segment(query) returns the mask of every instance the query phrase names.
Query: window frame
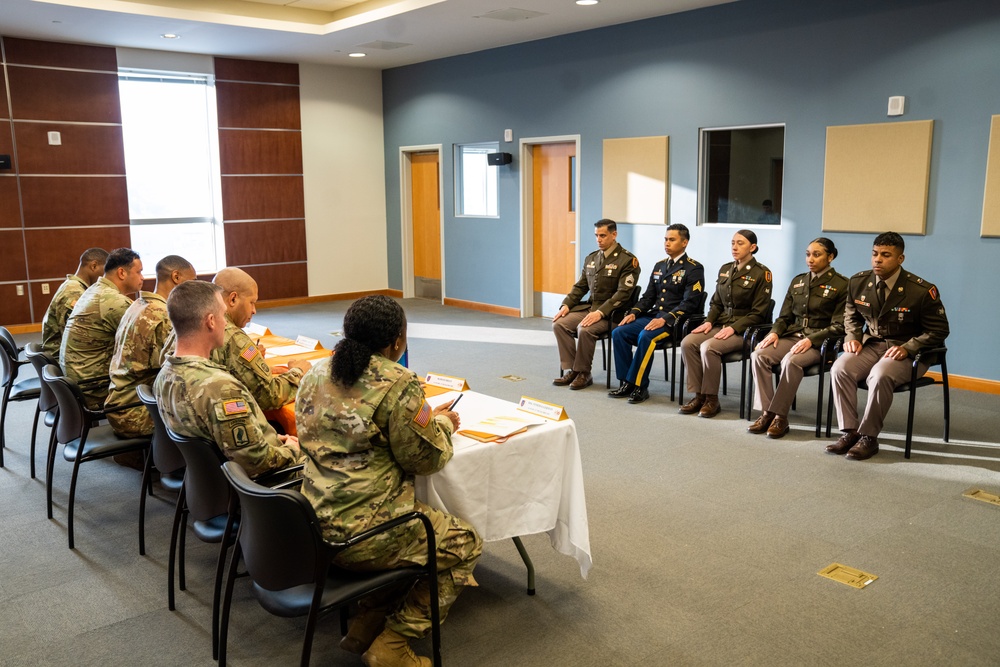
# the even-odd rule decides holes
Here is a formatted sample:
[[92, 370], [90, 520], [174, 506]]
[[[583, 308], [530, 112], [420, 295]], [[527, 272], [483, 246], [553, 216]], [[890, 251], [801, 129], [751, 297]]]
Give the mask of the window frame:
[[[499, 152], [499, 141], [485, 141], [454, 144], [454, 159], [455, 197], [454, 202], [456, 218], [471, 218], [496, 219], [500, 218], [499, 201], [499, 167], [492, 165], [486, 165], [487, 173], [492, 175], [494, 181], [495, 203], [495, 213], [468, 213], [465, 209], [465, 184], [464, 179], [465, 173], [464, 148], [480, 148], [487, 149], [483, 154], [495, 153]], [[488, 208], [489, 185], [485, 189], [487, 193], [487, 206]]]
[[[783, 164], [787, 141], [786, 130], [786, 123], [782, 122], [710, 127], [699, 128], [698, 149], [698, 164], [696, 225], [701, 226], [730, 226], [734, 228], [743, 228], [755, 226], [759, 226], [770, 229], [780, 229], [782, 225], [782, 219], [779, 207], [776, 223], [765, 223], [757, 221], [725, 222], [708, 220], [709, 156], [709, 141], [711, 132], [724, 131], [751, 130], [780, 128], [782, 132], [782, 144], [781, 159]], [[784, 171], [782, 166], [782, 184], [781, 191], [784, 192]], [[771, 183], [771, 189], [774, 190], [774, 183]]]

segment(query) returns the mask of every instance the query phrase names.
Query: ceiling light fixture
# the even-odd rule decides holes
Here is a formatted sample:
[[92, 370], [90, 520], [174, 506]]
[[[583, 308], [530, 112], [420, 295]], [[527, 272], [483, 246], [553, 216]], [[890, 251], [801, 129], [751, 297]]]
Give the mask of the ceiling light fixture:
[[179, 39], [180, 35], [172, 33], [163, 33], [165, 34], [161, 34], [161, 38], [168, 39]]
[[349, 57], [356, 58], [361, 58], [366, 57], [366, 54], [362, 52], [355, 52], [351, 53], [348, 53]]
[[576, 4], [582, 6], [586, 6], [595, 5], [599, 4], [599, 0], [576, 0]]

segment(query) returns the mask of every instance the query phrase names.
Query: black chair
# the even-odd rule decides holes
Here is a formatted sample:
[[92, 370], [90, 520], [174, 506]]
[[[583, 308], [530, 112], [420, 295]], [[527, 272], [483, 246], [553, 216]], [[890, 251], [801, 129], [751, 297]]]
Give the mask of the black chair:
[[[704, 321], [704, 305], [708, 296], [707, 292], [702, 292], [696, 310], [675, 319], [673, 330], [669, 338], [657, 343], [656, 350], [663, 350], [664, 372], [664, 380], [670, 382], [670, 400], [675, 401], [675, 380], [677, 376], [677, 350], [685, 333], [685, 327], [690, 320], [694, 319], [693, 328]], [[667, 350], [670, 350], [669, 361], [669, 371]]]
[[[815, 436], [820, 439], [823, 422], [822, 417], [822, 409], [824, 401], [824, 390], [826, 382], [826, 376], [841, 348], [844, 338], [837, 336], [831, 336], [824, 339], [820, 349], [820, 361], [803, 369], [803, 377], [811, 377], [818, 376], [817, 402], [815, 428]], [[752, 406], [755, 389], [754, 383], [750, 383], [746, 404], [746, 419], [752, 422]], [[762, 327], [752, 336], [751, 345], [751, 350], [756, 349], [757, 345], [763, 338], [762, 333], [766, 334], [767, 328]], [[780, 378], [781, 370], [781, 363], [772, 365], [772, 371], [776, 386]], [[827, 404], [827, 424], [832, 420], [832, 401]], [[793, 398], [792, 409], [795, 409], [796, 405]]]
[[[430, 604], [432, 627], [433, 665], [440, 667], [440, 627], [436, 564], [436, 540], [431, 522], [424, 514], [415, 511], [393, 519], [340, 543], [324, 541], [313, 506], [298, 492], [291, 490], [272, 490], [252, 482], [243, 469], [233, 462], [223, 464], [224, 473], [238, 496], [242, 514], [237, 543], [231, 557], [223, 606], [219, 662], [221, 667], [225, 665], [227, 637], [236, 568], [241, 556], [252, 582], [251, 592], [267, 611], [281, 617], [307, 616], [301, 666], [308, 667], [316, 624], [320, 614], [339, 609], [342, 634], [347, 632], [347, 609], [349, 604], [377, 591], [397, 587], [423, 577], [430, 582]], [[352, 572], [330, 565], [337, 553], [394, 527], [412, 521], [423, 523], [427, 541], [427, 561], [426, 565], [375, 572]]]
[[[13, 401], [18, 402], [38, 399], [41, 392], [39, 378], [33, 377], [17, 382], [20, 368], [30, 362], [19, 358], [22, 348], [18, 348], [10, 332], [4, 327], [0, 326], [0, 388], [2, 388], [2, 403], [0, 403], [0, 467], [4, 467], [4, 458], [3, 451], [6, 446], [5, 433], [5, 426], [8, 404]], [[34, 477], [33, 458], [32, 459], [32, 477]]]
[[[218, 636], [220, 600], [226, 553], [234, 541], [239, 522], [239, 505], [233, 505], [231, 491], [220, 467], [226, 460], [222, 451], [214, 442], [201, 438], [180, 436], [168, 428], [167, 433], [183, 457], [185, 465], [184, 480], [178, 496], [171, 536], [168, 564], [168, 608], [175, 611], [174, 575], [176, 567], [179, 590], [186, 590], [185, 563], [185, 542], [187, 519], [191, 515], [194, 534], [203, 542], [220, 544], [213, 598], [213, 627], [212, 638], [213, 658], [218, 658]], [[258, 476], [261, 482], [274, 486], [297, 483], [303, 466], [298, 465]]]
[[610, 389], [611, 385], [611, 373], [613, 362], [613, 351], [612, 336], [613, 330], [619, 326], [620, 322], [624, 317], [638, 302], [642, 290], [641, 286], [636, 285], [627, 303], [612, 310], [609, 318], [610, 324], [608, 331], [599, 338], [602, 346], [602, 359], [606, 373], [606, 388]]
[[[41, 382], [39, 396], [33, 423], [30, 450], [30, 479], [36, 479], [36, 468], [35, 459], [38, 424], [40, 415], [44, 413], [43, 424], [50, 429], [49, 450], [54, 449], [55, 437], [55, 424], [58, 417], [58, 404], [53, 393], [46, 383]], [[39, 343], [30, 343], [25, 346], [25, 356], [32, 365], [39, 379], [41, 378], [43, 368], [47, 365], [59, 366], [57, 361], [44, 351]]]
[[[942, 385], [943, 393], [943, 413], [944, 429], [943, 440], [947, 443], [950, 437], [950, 394], [946, 358], [947, 348], [942, 346], [932, 348], [922, 349], [914, 356], [911, 367], [911, 378], [909, 382], [903, 383], [895, 387], [894, 393], [909, 392], [909, 397], [904, 458], [909, 459], [911, 455], [913, 424], [915, 413], [916, 392], [918, 388], [933, 385]], [[940, 366], [940, 380], [926, 374], [918, 377], [920, 363], [924, 363], [929, 367]], [[831, 436], [832, 394], [831, 390], [829, 399], [828, 412], [828, 421], [826, 431], [827, 438]], [[867, 390], [866, 380], [862, 380], [857, 383], [858, 388]]]
[[[85, 462], [107, 458], [118, 454], [144, 450], [149, 447], [150, 437], [121, 438], [115, 434], [110, 425], [95, 425], [107, 415], [105, 411], [94, 411], [87, 408], [82, 394], [76, 382], [62, 375], [62, 371], [57, 366], [49, 365], [43, 368], [42, 379], [50, 388], [58, 401], [59, 418], [55, 426], [57, 442], [63, 445], [63, 455], [66, 460], [73, 463], [73, 467], [68, 504], [68, 519], [67, 523], [69, 548], [74, 549], [74, 513], [75, 495], [80, 466]], [[47, 471], [47, 496], [49, 517], [52, 511], [52, 464]]]
[[[749, 367], [748, 363], [752, 349], [752, 341], [755, 333], [762, 330], [770, 330], [775, 302], [772, 298], [765, 314], [765, 322], [747, 328], [742, 335], [743, 342], [741, 348], [735, 351], [722, 355], [721, 359], [722, 365], [722, 395], [728, 395], [728, 383], [727, 364], [739, 362], [741, 366], [741, 396], [739, 410], [739, 417], [744, 418], [749, 410], [747, 398], [748, 394], [747, 388]], [[704, 322], [704, 318], [691, 318], [685, 325], [683, 333], [684, 337], [689, 333], [691, 328], [696, 328], [700, 323]], [[679, 402], [684, 404], [684, 378], [685, 366], [682, 358], [680, 377], [680, 395]]]
[[142, 384], [137, 387], [137, 396], [146, 407], [154, 423], [154, 431], [149, 452], [145, 460], [140, 493], [139, 518], [139, 554], [145, 556], [145, 507], [147, 495], [152, 495], [152, 470], [157, 470], [160, 474], [160, 484], [166, 490], [179, 493], [183, 484], [184, 458], [169, 435], [161, 417], [152, 389], [148, 385]]

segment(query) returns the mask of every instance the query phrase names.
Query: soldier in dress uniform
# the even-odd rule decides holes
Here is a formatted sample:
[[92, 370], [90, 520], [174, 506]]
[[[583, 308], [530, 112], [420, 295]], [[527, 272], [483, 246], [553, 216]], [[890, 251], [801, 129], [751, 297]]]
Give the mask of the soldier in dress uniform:
[[211, 353], [223, 343], [227, 321], [222, 291], [217, 285], [197, 280], [190, 280], [177, 286], [166, 300], [169, 317], [176, 336], [176, 349], [167, 358], [156, 379], [154, 387], [158, 408], [167, 427], [181, 436], [205, 438], [216, 443], [228, 459], [236, 462], [252, 476], [296, 464], [301, 455], [296, 437], [278, 435], [268, 423], [250, 392], [222, 366], [209, 360]]
[[[227, 322], [223, 344], [212, 353], [212, 361], [224, 367], [249, 390], [262, 410], [275, 410], [294, 401], [300, 379], [311, 366], [310, 361], [296, 360], [288, 363], [288, 371], [275, 375], [264, 360], [264, 349], [252, 340], [243, 329], [250, 321], [256, 310], [255, 305], [258, 298], [257, 282], [242, 269], [230, 267], [218, 272], [212, 282], [222, 287], [227, 309]], [[165, 355], [173, 350], [174, 340], [171, 335], [165, 346]]]
[[101, 248], [89, 248], [81, 255], [79, 265], [75, 274], [67, 275], [65, 280], [56, 290], [45, 313], [42, 325], [42, 350], [58, 362], [62, 336], [66, 322], [73, 308], [83, 293], [103, 275], [108, 252]]
[[[629, 397], [628, 403], [635, 404], [648, 400], [649, 371], [657, 343], [669, 338], [678, 319], [701, 310], [704, 296], [704, 270], [702, 265], [685, 254], [691, 234], [684, 224], [672, 224], [667, 229], [663, 246], [668, 257], [655, 265], [646, 290], [640, 300], [612, 331], [612, 337], [616, 374], [620, 383], [619, 389], [609, 391], [609, 396], [617, 398]], [[633, 356], [632, 345], [637, 347]]]
[[[844, 331], [843, 321], [847, 292], [847, 279], [835, 271], [831, 263], [837, 255], [837, 250], [832, 240], [821, 236], [807, 246], [806, 258], [809, 271], [794, 277], [787, 291], [780, 314], [767, 334], [751, 355], [752, 370], [762, 411], [760, 416], [747, 430], [755, 434], [766, 433], [771, 438], [781, 438], [789, 431], [787, 416], [805, 369], [821, 361], [820, 349], [826, 338], [842, 336]], [[782, 369], [777, 389], [773, 383], [773, 366], [780, 363]]]
[[127, 248], [120, 248], [111, 252], [106, 260], [104, 275], [84, 292], [73, 309], [67, 321], [60, 347], [60, 360], [66, 376], [78, 382], [90, 409], [101, 410], [108, 393], [109, 383], [109, 370], [118, 324], [133, 301], [126, 295], [137, 293], [143, 285], [142, 262], [137, 253]]
[[[430, 475], [442, 469], [453, 456], [451, 436], [461, 422], [448, 404], [432, 410], [426, 400], [417, 375], [397, 363], [406, 348], [406, 320], [402, 307], [387, 296], [368, 296], [353, 303], [343, 317], [344, 338], [337, 344], [333, 357], [320, 360], [302, 380], [296, 404], [296, 421], [306, 459], [302, 492], [316, 510], [325, 538], [340, 542], [394, 518], [416, 510], [430, 518], [436, 538], [440, 620], [444, 619], [463, 587], [476, 585], [472, 572], [483, 545], [471, 524], [414, 499], [414, 475]], [[412, 652], [408, 640], [424, 637], [431, 628], [428, 581], [421, 579], [409, 591], [396, 590], [360, 601], [361, 610], [340, 645], [343, 649], [362, 654], [365, 665], [430, 667], [431, 661]], [[333, 561], [343, 568], [369, 571], [399, 568], [426, 563], [427, 544], [422, 523], [408, 522], [338, 553]]]
[[[553, 318], [553, 328], [559, 348], [561, 369], [567, 372], [552, 381], [555, 386], [568, 386], [574, 390], [582, 389], [593, 384], [591, 370], [598, 337], [608, 332], [611, 311], [629, 302], [641, 271], [637, 258], [617, 243], [617, 226], [614, 220], [602, 219], [595, 223], [595, 234], [599, 249], [586, 257], [580, 278], [562, 303], [560, 310]], [[589, 292], [591, 298], [583, 300]]]
[[[872, 254], [872, 270], [856, 273], [849, 281], [849, 294], [845, 310], [845, 333], [844, 354], [837, 359], [831, 370], [832, 393], [842, 434], [838, 441], [826, 448], [826, 452], [864, 461], [878, 453], [878, 437], [891, 404], [895, 387], [910, 380], [912, 369], [911, 357], [924, 348], [940, 346], [949, 334], [949, 326], [944, 307], [936, 286], [902, 269], [904, 240], [898, 233], [886, 232], [875, 237]], [[857, 406], [857, 382], [867, 379], [868, 389], [867, 403], [863, 417], [859, 421]], [[928, 369], [922, 364], [918, 371], [922, 374]]]
[[744, 229], [735, 233], [731, 243], [733, 262], [721, 266], [716, 287], [705, 322], [693, 330], [683, 339], [681, 346], [687, 371], [687, 389], [694, 394], [691, 400], [679, 409], [682, 414], [698, 413], [702, 417], [714, 417], [720, 410], [718, 391], [722, 370], [721, 355], [739, 350], [743, 344], [742, 335], [747, 328], [765, 321], [771, 300], [772, 276], [767, 267], [757, 262], [753, 255], [758, 251], [757, 238], [754, 232]]
[[140, 291], [139, 297], [126, 311], [118, 327], [109, 373], [111, 382], [109, 394], [105, 404], [110, 425], [119, 436], [129, 438], [153, 434], [154, 424], [148, 410], [139, 403], [136, 389], [139, 384], [152, 385], [161, 366], [161, 355], [166, 338], [172, 330], [167, 312], [166, 301], [170, 293], [177, 285], [196, 278], [195, 269], [188, 260], [175, 254], [160, 259], [156, 266], [156, 284], [153, 292]]

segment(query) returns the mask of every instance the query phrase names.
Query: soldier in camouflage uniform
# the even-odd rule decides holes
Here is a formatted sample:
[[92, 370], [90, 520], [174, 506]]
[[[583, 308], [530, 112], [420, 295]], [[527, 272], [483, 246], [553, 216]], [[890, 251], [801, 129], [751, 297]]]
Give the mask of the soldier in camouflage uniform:
[[137, 253], [127, 248], [119, 248], [110, 253], [106, 262], [104, 275], [81, 296], [68, 319], [61, 343], [60, 358], [66, 376], [78, 382], [90, 408], [97, 410], [102, 408], [109, 389], [109, 370], [117, 328], [125, 312], [133, 301], [126, 295], [138, 292], [143, 285], [142, 262]]
[[300, 454], [297, 439], [291, 436], [279, 436], [269, 424], [250, 392], [222, 367], [209, 360], [211, 351], [222, 344], [225, 327], [225, 307], [218, 287], [204, 281], [190, 280], [176, 287], [167, 299], [168, 314], [177, 338], [175, 354], [168, 356], [156, 379], [154, 390], [161, 415], [167, 427], [180, 435], [205, 438], [216, 443], [228, 459], [236, 462], [253, 476], [295, 464]]
[[[483, 546], [473, 527], [463, 520], [425, 505], [414, 498], [414, 475], [429, 475], [441, 470], [453, 455], [451, 434], [458, 425], [458, 415], [442, 407], [432, 411], [414, 373], [396, 363], [406, 346], [403, 308], [386, 296], [363, 297], [349, 308], [344, 319], [345, 338], [337, 346], [333, 357], [320, 361], [302, 380], [296, 404], [296, 421], [306, 464], [302, 492], [316, 509], [325, 538], [339, 542], [415, 509], [431, 518], [437, 541], [439, 604], [442, 621], [463, 587], [476, 585], [472, 572]], [[422, 637], [430, 630], [429, 589], [426, 581], [419, 582], [389, 608], [384, 600], [368, 600], [340, 645], [347, 650], [364, 653], [365, 665], [431, 665], [427, 659], [414, 656], [407, 640]], [[334, 562], [347, 569], [380, 570], [426, 563], [426, 544], [422, 524], [411, 522], [340, 552]]]
[[167, 313], [166, 300], [170, 293], [177, 285], [196, 278], [195, 269], [187, 260], [175, 254], [160, 259], [156, 266], [156, 284], [154, 292], [141, 291], [138, 299], [128, 308], [119, 325], [115, 339], [115, 346], [110, 368], [111, 387], [105, 405], [110, 423], [117, 435], [128, 438], [152, 434], [154, 429], [152, 418], [144, 405], [139, 404], [136, 388], [141, 384], [152, 385], [159, 371], [162, 349], [168, 335], [172, 330]]
[[[629, 302], [641, 272], [637, 258], [617, 243], [617, 226], [614, 220], [603, 219], [595, 223], [595, 235], [599, 249], [586, 257], [580, 278], [564, 300], [559, 311], [553, 318], [553, 329], [559, 349], [561, 369], [568, 372], [553, 380], [553, 384], [576, 390], [593, 385], [591, 371], [597, 339], [608, 332], [611, 311]], [[583, 300], [589, 291], [589, 300]]]
[[62, 337], [66, 322], [73, 308], [83, 293], [103, 275], [108, 252], [101, 248], [90, 248], [82, 254], [75, 275], [67, 275], [66, 279], [54, 293], [45, 313], [42, 325], [42, 347], [44, 352], [58, 361]]
[[[212, 281], [223, 289], [223, 295], [227, 308], [225, 337], [222, 345], [212, 353], [211, 360], [225, 368], [244, 385], [248, 388], [262, 410], [274, 410], [294, 401], [301, 376], [312, 366], [308, 361], [294, 361], [288, 364], [287, 372], [275, 375], [264, 360], [264, 349], [256, 345], [243, 330], [256, 312], [255, 306], [258, 296], [257, 283], [243, 270], [230, 267], [219, 272]], [[164, 357], [173, 350], [175, 339], [171, 335], [164, 348]]]

